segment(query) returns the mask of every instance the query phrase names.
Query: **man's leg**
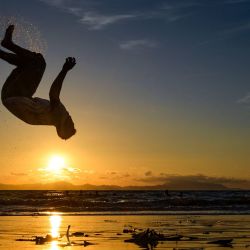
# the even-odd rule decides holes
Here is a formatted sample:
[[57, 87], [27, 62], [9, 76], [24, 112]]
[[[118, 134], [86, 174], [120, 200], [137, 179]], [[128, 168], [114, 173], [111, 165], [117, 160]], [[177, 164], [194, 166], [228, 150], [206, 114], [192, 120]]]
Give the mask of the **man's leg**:
[[42, 77], [45, 70], [46, 64], [44, 59], [41, 54], [37, 54], [23, 48], [17, 45], [12, 42], [12, 37], [14, 26], [10, 25], [6, 30], [5, 36], [2, 42], [2, 46], [14, 52], [15, 54], [8, 53], [3, 51], [0, 52], [0, 57], [8, 62], [17, 66], [17, 68], [13, 70], [9, 77], [7, 79], [2, 89], [2, 99], [7, 98], [13, 96], [19, 96], [32, 97], [36, 90], [40, 82]]
[[2, 100], [10, 97], [21, 96], [32, 98], [32, 97], [36, 91], [42, 78], [45, 68], [43, 65], [36, 65], [35, 67], [25, 66], [26, 67], [17, 66], [10, 74], [6, 80], [2, 88], [1, 95]]
[[0, 58], [4, 60], [5, 61], [6, 61], [11, 64], [17, 66], [20, 64], [20, 60], [18, 56], [16, 54], [10, 53], [3, 51], [0, 48]]
[[6, 29], [4, 38], [1, 43], [2, 46], [7, 49], [13, 52], [19, 56], [22, 57], [32, 57], [34, 53], [34, 52], [31, 51], [23, 48], [17, 45], [12, 41], [12, 37], [14, 29], [15, 28], [14, 25], [11, 25]]
[[12, 41], [12, 37], [14, 29], [14, 25], [10, 25], [6, 30], [4, 38], [1, 43], [2, 46], [7, 49], [13, 52], [18, 56], [24, 61], [25, 59], [30, 60], [28, 59], [34, 58], [34, 54], [37, 54], [33, 52], [32, 52], [17, 45]]

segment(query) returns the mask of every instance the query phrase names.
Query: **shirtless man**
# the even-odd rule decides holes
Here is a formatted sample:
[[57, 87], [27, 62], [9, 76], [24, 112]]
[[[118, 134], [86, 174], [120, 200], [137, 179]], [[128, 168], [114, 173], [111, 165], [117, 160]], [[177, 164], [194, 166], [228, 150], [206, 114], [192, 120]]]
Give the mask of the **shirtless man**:
[[41, 99], [43, 98], [33, 97], [45, 71], [46, 63], [42, 55], [43, 54], [32, 52], [17, 45], [12, 40], [12, 36], [14, 29], [14, 25], [10, 25], [6, 30], [4, 39], [2, 40], [1, 45], [13, 53], [6, 52], [0, 49], [0, 58], [11, 64], [16, 66], [7, 79], [3, 86], [1, 94], [2, 103], [10, 112], [23, 121], [32, 125], [51, 125], [56, 127], [58, 136], [65, 140], [68, 139], [76, 133], [76, 130], [72, 119], [68, 112], [60, 100], [60, 94], [63, 81], [68, 71], [76, 65], [75, 58], [71, 57], [66, 58], [66, 61], [63, 66], [62, 69], [52, 84], [49, 94], [49, 100]]

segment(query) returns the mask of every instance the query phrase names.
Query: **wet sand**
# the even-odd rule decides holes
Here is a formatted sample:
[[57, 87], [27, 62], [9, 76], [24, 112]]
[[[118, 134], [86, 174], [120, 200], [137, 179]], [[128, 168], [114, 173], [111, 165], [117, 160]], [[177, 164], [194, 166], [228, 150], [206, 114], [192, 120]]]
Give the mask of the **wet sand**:
[[[219, 250], [232, 248], [237, 249], [250, 249], [250, 215], [180, 215], [176, 216], [172, 215], [143, 215], [137, 216], [133, 215], [115, 216], [63, 216], [55, 214], [48, 216], [0, 216], [0, 249], [37, 249], [41, 250], [78, 249], [85, 247], [90, 250], [122, 250], [147, 249], [146, 246], [139, 246], [138, 244], [125, 242], [127, 239], [131, 239], [131, 233], [124, 233], [123, 229], [135, 229], [135, 232], [139, 233], [148, 228], [152, 229], [167, 236], [176, 235], [182, 235], [181, 240], [165, 241], [159, 241], [153, 249], [197, 249], [217, 249]], [[48, 234], [55, 236], [62, 236], [57, 240], [40, 245], [36, 245], [35, 241], [27, 241], [34, 239], [35, 235], [44, 237]], [[67, 245], [66, 231], [69, 224], [71, 226], [70, 233], [82, 232], [86, 235], [78, 237], [74, 236], [70, 237], [70, 241], [74, 243], [70, 246]], [[224, 240], [227, 239], [233, 239], [232, 244], [224, 245], [209, 242], [217, 240]]]

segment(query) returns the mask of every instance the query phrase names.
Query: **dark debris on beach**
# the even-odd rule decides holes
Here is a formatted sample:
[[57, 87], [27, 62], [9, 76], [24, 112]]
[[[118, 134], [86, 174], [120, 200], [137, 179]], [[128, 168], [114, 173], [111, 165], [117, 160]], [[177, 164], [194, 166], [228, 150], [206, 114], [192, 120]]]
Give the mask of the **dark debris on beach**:
[[180, 235], [173, 235], [165, 236], [164, 234], [158, 233], [155, 230], [151, 229], [148, 228], [148, 229], [142, 232], [138, 233], [133, 233], [131, 239], [126, 239], [125, 242], [134, 243], [140, 246], [141, 247], [148, 249], [152, 249], [157, 246], [160, 241], [177, 241], [179, 240], [184, 236]]
[[[132, 233], [132, 238], [124, 240], [126, 241], [124, 242], [130, 243], [134, 243], [139, 246], [146, 249], [151, 249], [155, 248], [158, 244], [159, 242], [166, 241], [194, 241], [198, 241], [203, 240], [204, 242], [204, 238], [195, 237], [191, 236], [184, 236], [179, 234], [171, 235], [166, 235], [159, 233], [158, 233], [154, 230], [149, 228], [144, 231], [140, 233]], [[206, 243], [208, 244], [212, 244], [217, 245], [221, 247], [232, 247], [233, 238], [226, 238], [225, 239], [221, 239], [208, 241]], [[196, 248], [199, 249], [204, 249], [202, 248]]]

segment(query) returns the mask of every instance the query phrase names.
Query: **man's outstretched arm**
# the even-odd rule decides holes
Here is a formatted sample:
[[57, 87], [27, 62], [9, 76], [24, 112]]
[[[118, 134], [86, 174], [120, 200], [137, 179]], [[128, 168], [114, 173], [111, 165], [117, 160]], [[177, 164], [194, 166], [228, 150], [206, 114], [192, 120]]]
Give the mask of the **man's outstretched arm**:
[[60, 94], [62, 86], [62, 84], [68, 71], [72, 69], [75, 65], [76, 64], [75, 60], [76, 59], [72, 57], [68, 57], [67, 59], [66, 57], [66, 61], [64, 64], [62, 69], [52, 84], [49, 94], [50, 100], [52, 104], [57, 102], [60, 101]]

